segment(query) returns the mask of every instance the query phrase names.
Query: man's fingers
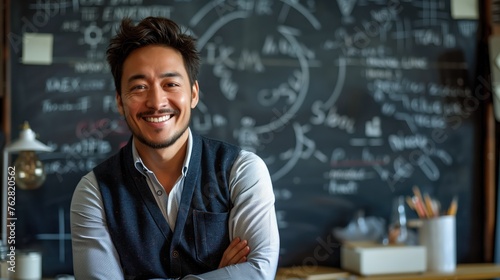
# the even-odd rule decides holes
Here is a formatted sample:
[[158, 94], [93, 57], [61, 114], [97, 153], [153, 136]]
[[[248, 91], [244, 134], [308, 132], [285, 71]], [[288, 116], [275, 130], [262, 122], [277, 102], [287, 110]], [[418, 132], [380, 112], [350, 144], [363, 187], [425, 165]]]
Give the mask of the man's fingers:
[[238, 237], [234, 239], [233, 239], [228, 247], [225, 251], [220, 262], [219, 267], [219, 268], [234, 264], [240, 263], [246, 261], [246, 258], [250, 250], [251, 249], [247, 246], [247, 242], [246, 240], [242, 240]]
[[234, 264], [239, 263], [240, 259], [247, 256], [250, 250], [251, 249], [247, 246], [247, 242], [248, 241], [244, 240], [240, 242], [234, 247], [232, 256], [229, 260], [229, 264]]

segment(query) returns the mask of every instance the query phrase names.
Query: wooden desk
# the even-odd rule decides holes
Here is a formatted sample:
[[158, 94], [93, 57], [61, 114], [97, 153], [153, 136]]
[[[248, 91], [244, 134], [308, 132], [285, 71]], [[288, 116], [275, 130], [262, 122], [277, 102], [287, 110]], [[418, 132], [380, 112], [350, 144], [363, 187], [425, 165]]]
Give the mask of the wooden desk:
[[[374, 276], [362, 276], [340, 270], [341, 269], [331, 269], [329, 278], [315, 278], [325, 280], [329, 279], [362, 280], [418, 280], [422, 279], [431, 280], [449, 280], [468, 279], [472, 280], [500, 278], [500, 264], [480, 263], [482, 264], [458, 264], [455, 273], [449, 274], [444, 274], [428, 272], [423, 273], [403, 274], [378, 275]], [[299, 269], [280, 268], [277, 273], [276, 280], [295, 279], [308, 279], [304, 272], [307, 271], [313, 271], [315, 270], [305, 268]], [[301, 270], [302, 275], [299, 274]]]

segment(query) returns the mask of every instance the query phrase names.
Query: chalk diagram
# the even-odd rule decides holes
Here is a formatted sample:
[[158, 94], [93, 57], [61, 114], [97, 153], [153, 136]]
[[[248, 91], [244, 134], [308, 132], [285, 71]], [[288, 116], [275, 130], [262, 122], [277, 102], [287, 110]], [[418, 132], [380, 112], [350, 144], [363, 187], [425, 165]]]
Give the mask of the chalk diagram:
[[[231, 6], [223, 1], [212, 1], [204, 6], [194, 15], [189, 23], [189, 28], [198, 34], [198, 45], [203, 61], [200, 79], [201, 99], [192, 121], [194, 129], [203, 133], [212, 133], [217, 130], [226, 131], [222, 138], [230, 138], [243, 148], [257, 153], [263, 157], [269, 168], [274, 181], [278, 180], [290, 172], [300, 159], [314, 156], [326, 161], [326, 156], [316, 150], [314, 141], [306, 137], [310, 126], [299, 123], [298, 116], [305, 105], [313, 78], [310, 69], [321, 66], [322, 61], [317, 58], [310, 44], [318, 43], [303, 39], [309, 33], [317, 32], [323, 28], [320, 22], [309, 10], [315, 7], [307, 7], [295, 1], [283, 1], [245, 7], [241, 5]], [[340, 93], [345, 77], [345, 64], [339, 63], [332, 78], [336, 85], [325, 105], [332, 105]], [[263, 24], [270, 27], [259, 33], [245, 36], [245, 32]], [[241, 30], [242, 36], [223, 36], [227, 31]], [[217, 98], [217, 105], [209, 101]], [[204, 80], [210, 81], [211, 87]]]
[[101, 50], [107, 43], [109, 39], [108, 36], [112, 32], [113, 28], [113, 24], [109, 23], [102, 25], [98, 25], [95, 21], [93, 21], [82, 27], [80, 31], [82, 35], [77, 42], [81, 45], [87, 45], [89, 48], [86, 54], [87, 58], [94, 59], [104, 59], [105, 52]]

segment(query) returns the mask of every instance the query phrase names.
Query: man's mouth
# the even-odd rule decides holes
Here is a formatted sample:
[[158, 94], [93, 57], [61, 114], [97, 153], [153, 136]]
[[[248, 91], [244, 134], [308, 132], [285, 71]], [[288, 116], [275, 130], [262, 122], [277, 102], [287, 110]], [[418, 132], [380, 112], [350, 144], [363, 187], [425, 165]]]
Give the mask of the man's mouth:
[[145, 117], [144, 119], [148, 122], [157, 123], [164, 122], [168, 120], [174, 116], [172, 115], [164, 115], [166, 116], [158, 117]]

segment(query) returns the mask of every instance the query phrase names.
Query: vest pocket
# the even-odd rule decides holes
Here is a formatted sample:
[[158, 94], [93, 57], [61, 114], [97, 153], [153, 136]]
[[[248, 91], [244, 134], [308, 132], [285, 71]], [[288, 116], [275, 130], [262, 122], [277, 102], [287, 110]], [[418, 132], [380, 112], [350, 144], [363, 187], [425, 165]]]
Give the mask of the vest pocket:
[[223, 254], [229, 244], [228, 223], [229, 213], [217, 213], [205, 212], [197, 210], [193, 210], [195, 234], [195, 242], [197, 259], [212, 269], [217, 269]]

